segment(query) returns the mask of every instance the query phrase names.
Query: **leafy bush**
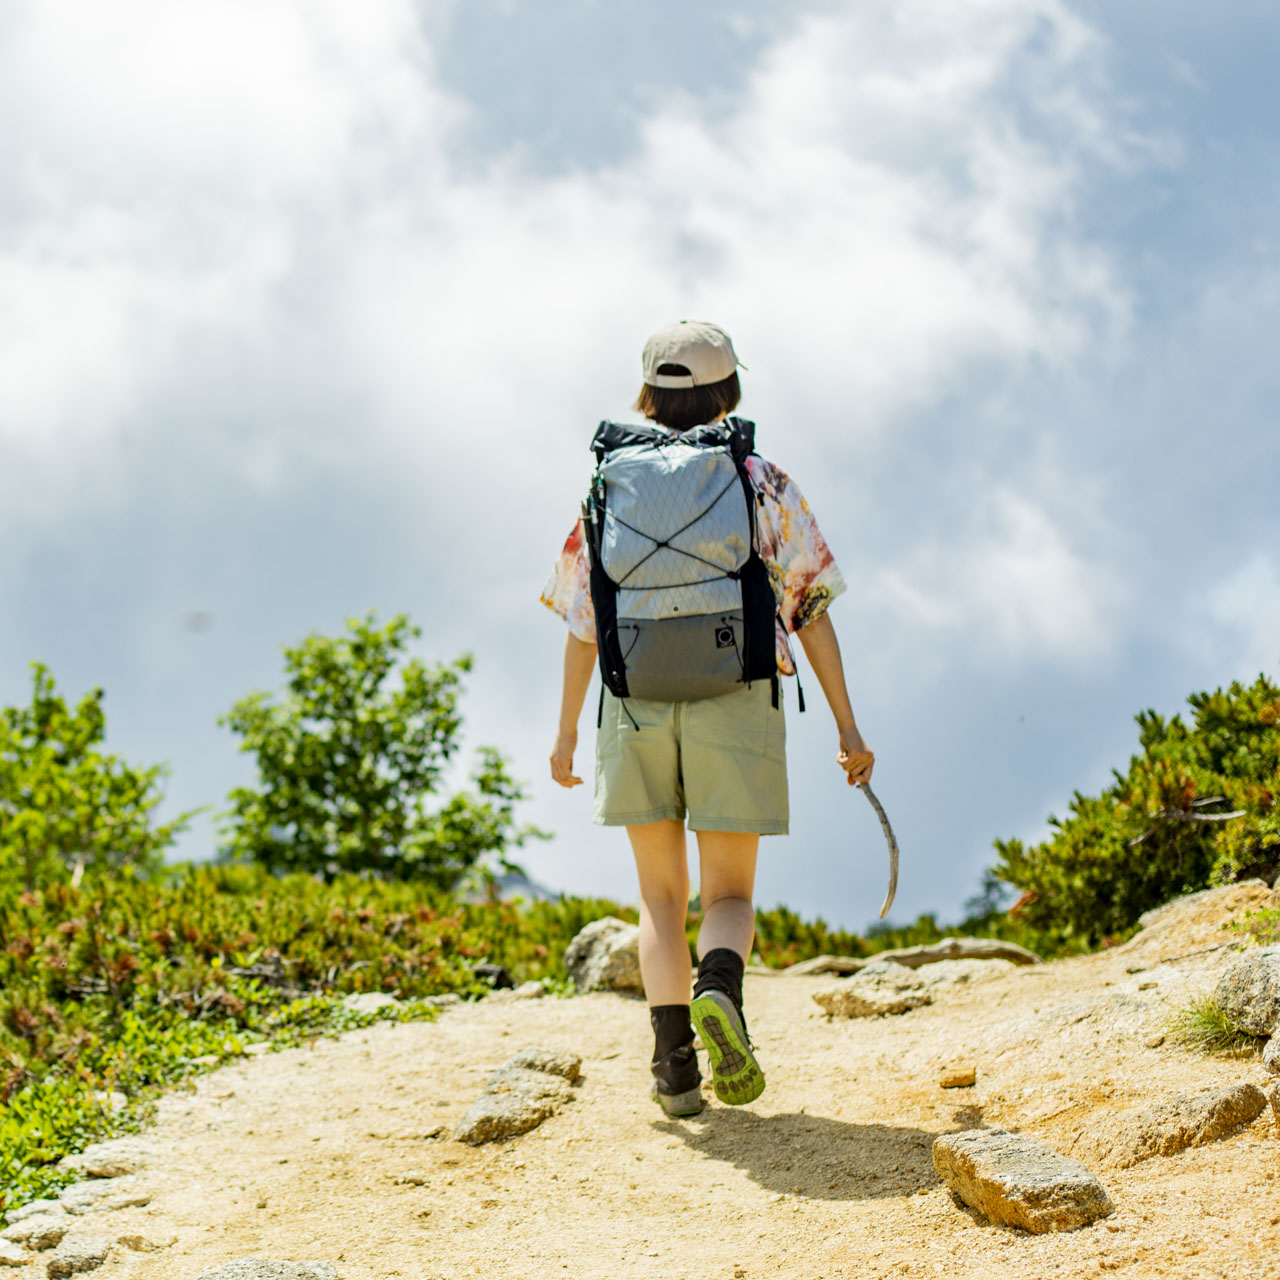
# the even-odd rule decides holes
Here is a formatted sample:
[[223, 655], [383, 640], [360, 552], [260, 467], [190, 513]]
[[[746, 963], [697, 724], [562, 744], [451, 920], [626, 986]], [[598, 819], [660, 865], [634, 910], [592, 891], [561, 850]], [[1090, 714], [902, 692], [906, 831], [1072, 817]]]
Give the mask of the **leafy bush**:
[[73, 864], [82, 870], [131, 866], [149, 870], [160, 865], [163, 852], [195, 813], [188, 813], [163, 826], [152, 826], [152, 812], [162, 799], [158, 786], [166, 771], [160, 766], [139, 770], [98, 749], [106, 731], [101, 688], [91, 692], [72, 710], [56, 692], [54, 679], [45, 666], [34, 663], [31, 706], [0, 708], [0, 877], [19, 880], [28, 889], [66, 877]]
[[230, 794], [229, 853], [280, 871], [362, 871], [449, 888], [489, 854], [506, 869], [506, 850], [541, 832], [515, 824], [514, 807], [523, 796], [496, 749], [481, 748], [472, 791], [457, 792], [432, 812], [425, 807], [457, 749], [461, 720], [457, 707], [461, 675], [470, 669], [470, 659], [430, 667], [417, 658], [401, 663], [411, 639], [422, 633], [401, 614], [379, 629], [372, 616], [347, 621], [349, 635], [336, 639], [313, 634], [299, 645], [284, 650], [289, 692], [277, 703], [260, 691], [243, 698], [221, 721], [244, 739], [240, 749], [257, 755], [258, 786], [237, 788]]
[[[426, 997], [450, 991], [472, 998], [490, 989], [473, 971], [481, 961], [503, 965], [517, 981], [538, 978], [564, 985], [563, 952], [574, 933], [600, 915], [635, 915], [607, 901], [575, 899], [554, 903], [461, 903], [418, 886], [341, 875], [328, 882], [303, 874], [275, 877], [258, 866], [206, 865], [174, 869], [164, 877], [89, 874], [79, 887], [60, 882], [28, 893], [10, 879], [0, 882], [0, 1205], [22, 1203], [69, 1180], [54, 1163], [92, 1138], [136, 1122], [154, 1090], [240, 1054], [254, 1041], [288, 1044], [377, 1020], [344, 1007], [342, 994], [381, 989], [402, 998], [375, 1018], [399, 1020], [434, 1016]], [[120, 1089], [133, 1101], [126, 1113], [114, 1115], [102, 1096]]]
[[1183, 893], [1258, 875], [1272, 882], [1280, 871], [1280, 687], [1263, 675], [1254, 684], [1192, 695], [1193, 724], [1147, 711], [1137, 716], [1142, 751], [1098, 798], [1075, 793], [1067, 819], [1049, 818], [1055, 834], [1046, 842], [1029, 848], [1017, 840], [997, 841], [996, 877], [1023, 891], [1012, 912], [1029, 931], [1060, 947], [1090, 947], [1125, 935], [1143, 912]]

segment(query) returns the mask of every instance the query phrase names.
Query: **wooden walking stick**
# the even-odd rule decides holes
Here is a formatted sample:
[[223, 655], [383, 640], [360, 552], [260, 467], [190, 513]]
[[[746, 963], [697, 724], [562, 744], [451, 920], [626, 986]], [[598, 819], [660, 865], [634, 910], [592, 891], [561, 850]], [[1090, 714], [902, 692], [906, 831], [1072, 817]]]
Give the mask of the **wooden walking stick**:
[[895, 898], [898, 879], [899, 851], [895, 836], [884, 809], [867, 782], [859, 782], [855, 785], [862, 791], [877, 814], [887, 842], [889, 854], [889, 876], [888, 891], [879, 914], [880, 919], [885, 918]]

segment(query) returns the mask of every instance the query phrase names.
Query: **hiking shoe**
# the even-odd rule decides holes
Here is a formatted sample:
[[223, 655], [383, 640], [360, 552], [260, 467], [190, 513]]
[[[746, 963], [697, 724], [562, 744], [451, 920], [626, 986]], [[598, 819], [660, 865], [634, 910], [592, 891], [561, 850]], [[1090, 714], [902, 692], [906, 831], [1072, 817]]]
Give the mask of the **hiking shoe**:
[[763, 1093], [765, 1086], [764, 1073], [753, 1054], [742, 1017], [729, 996], [713, 989], [694, 997], [691, 1004], [691, 1018], [708, 1054], [715, 1093], [721, 1101], [730, 1105], [741, 1105], [753, 1101]]
[[701, 1077], [693, 1044], [691, 1040], [652, 1064], [651, 1068], [654, 1078], [651, 1095], [667, 1114], [673, 1116], [685, 1116], [697, 1114], [702, 1110]]

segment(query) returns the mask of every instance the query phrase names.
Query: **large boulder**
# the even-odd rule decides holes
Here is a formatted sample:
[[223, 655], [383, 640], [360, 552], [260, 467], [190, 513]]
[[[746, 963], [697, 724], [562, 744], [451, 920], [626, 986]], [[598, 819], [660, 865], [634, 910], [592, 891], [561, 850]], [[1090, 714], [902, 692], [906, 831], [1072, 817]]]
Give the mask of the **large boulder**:
[[1265, 1094], [1255, 1084], [1241, 1083], [1234, 1086], [1179, 1096], [1151, 1107], [1133, 1109], [1110, 1116], [1080, 1137], [1072, 1153], [1090, 1162], [1124, 1168], [1157, 1156], [1169, 1156], [1189, 1147], [1205, 1145], [1228, 1136], [1255, 1120], [1268, 1104]]
[[1245, 1030], [1256, 1036], [1269, 1036], [1280, 1029], [1280, 947], [1274, 946], [1245, 953], [1231, 964], [1221, 977], [1214, 993], [1214, 1001]]
[[849, 1018], [897, 1014], [932, 1003], [933, 997], [927, 982], [917, 971], [891, 960], [882, 960], [868, 965], [852, 977], [813, 993], [813, 999], [829, 1016]]
[[1114, 1207], [1105, 1189], [1091, 1172], [1076, 1160], [1067, 1158], [1035, 1137], [989, 1128], [939, 1136], [932, 1148], [935, 1169], [956, 1196], [994, 1222], [1038, 1233], [1077, 1229], [1111, 1213]]
[[639, 928], [614, 917], [605, 917], [589, 923], [573, 938], [565, 952], [564, 962], [578, 992], [609, 991], [642, 994], [643, 990], [639, 959]]

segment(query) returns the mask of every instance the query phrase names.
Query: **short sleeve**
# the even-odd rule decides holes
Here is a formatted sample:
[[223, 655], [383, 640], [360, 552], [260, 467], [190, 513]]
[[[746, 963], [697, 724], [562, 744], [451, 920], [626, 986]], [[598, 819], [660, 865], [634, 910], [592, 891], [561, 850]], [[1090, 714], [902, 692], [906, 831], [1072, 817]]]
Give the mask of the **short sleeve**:
[[564, 544], [540, 597], [541, 602], [563, 619], [577, 638], [588, 643], [595, 643], [595, 616], [590, 594], [590, 581], [583, 522], [579, 519]]
[[808, 504], [796, 483], [779, 466], [755, 455], [747, 460], [748, 471], [762, 499], [758, 512], [760, 552], [769, 569], [783, 624], [792, 633], [815, 621], [846, 588], [845, 580]]

